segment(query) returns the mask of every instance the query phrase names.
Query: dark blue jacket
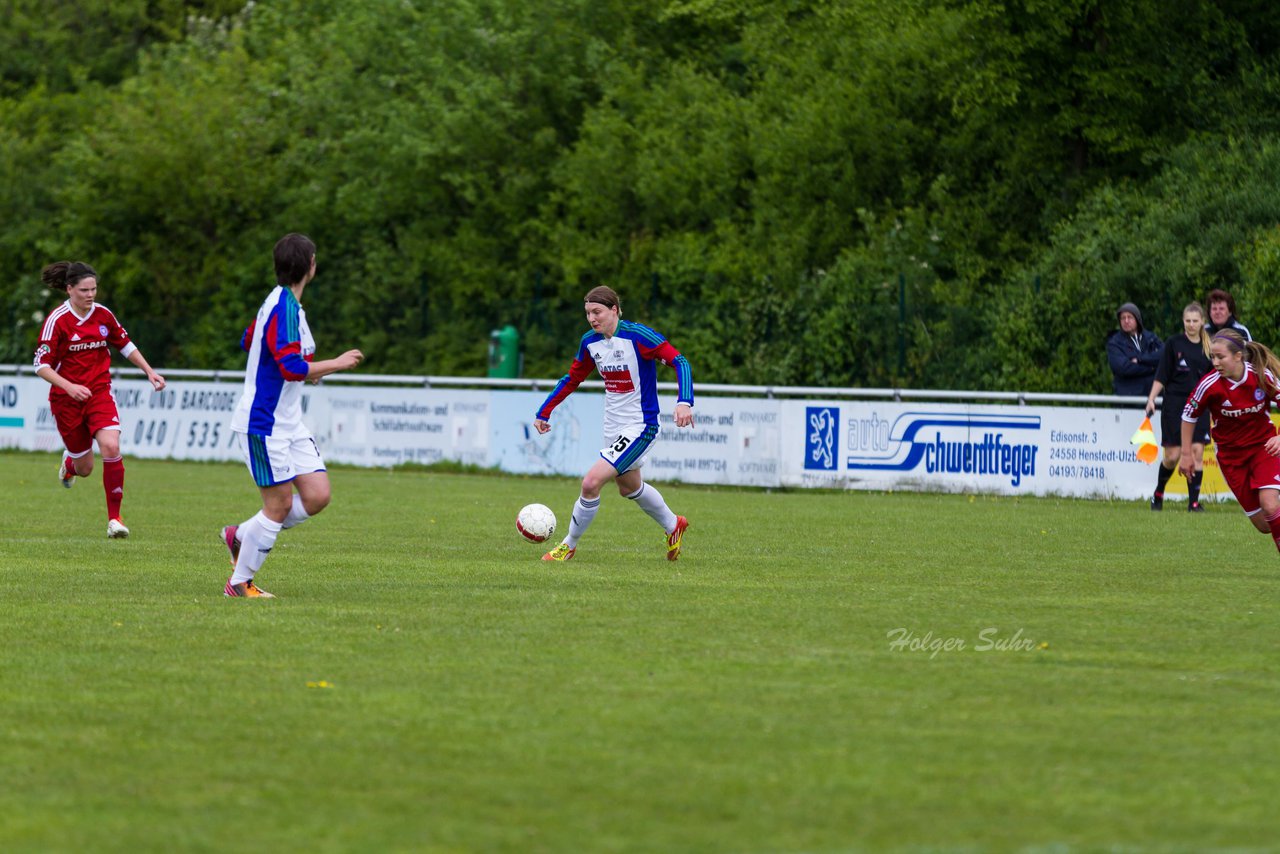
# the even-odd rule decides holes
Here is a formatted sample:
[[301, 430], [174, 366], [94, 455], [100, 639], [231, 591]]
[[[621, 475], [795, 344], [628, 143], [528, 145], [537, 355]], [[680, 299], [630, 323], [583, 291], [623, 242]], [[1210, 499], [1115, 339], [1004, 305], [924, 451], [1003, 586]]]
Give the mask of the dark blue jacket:
[[1136, 334], [1130, 335], [1117, 328], [1107, 338], [1106, 345], [1108, 360], [1113, 376], [1113, 386], [1115, 395], [1146, 396], [1150, 391], [1164, 346], [1157, 335], [1143, 327], [1141, 313], [1133, 303], [1126, 303], [1117, 310], [1117, 320], [1122, 312], [1132, 313], [1137, 321]]

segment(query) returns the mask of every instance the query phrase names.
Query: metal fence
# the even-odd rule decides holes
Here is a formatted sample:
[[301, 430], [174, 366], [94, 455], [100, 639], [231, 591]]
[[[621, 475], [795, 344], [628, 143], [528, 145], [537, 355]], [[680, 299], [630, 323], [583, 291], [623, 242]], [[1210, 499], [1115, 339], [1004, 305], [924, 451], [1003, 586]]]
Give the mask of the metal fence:
[[[698, 395], [725, 395], [770, 398], [818, 398], [859, 400], [924, 401], [1012, 403], [1017, 405], [1040, 404], [1061, 404], [1137, 408], [1145, 406], [1145, 397], [1061, 393], [889, 388], [836, 388], [805, 386], [750, 385], [699, 383], [695, 386]], [[538, 391], [553, 388], [560, 378], [493, 378], [421, 375], [389, 375], [346, 373], [327, 376], [321, 382], [329, 383], [433, 388], [500, 388]], [[243, 383], [245, 371], [194, 369], [158, 369], [164, 377], [219, 382]], [[36, 373], [32, 365], [0, 364], [0, 375], [31, 376]], [[113, 377], [141, 378], [145, 375], [139, 368], [119, 367], [112, 370]], [[589, 380], [580, 385], [585, 389], [604, 389], [603, 381]], [[676, 391], [676, 382], [659, 382], [656, 387], [664, 391]]]

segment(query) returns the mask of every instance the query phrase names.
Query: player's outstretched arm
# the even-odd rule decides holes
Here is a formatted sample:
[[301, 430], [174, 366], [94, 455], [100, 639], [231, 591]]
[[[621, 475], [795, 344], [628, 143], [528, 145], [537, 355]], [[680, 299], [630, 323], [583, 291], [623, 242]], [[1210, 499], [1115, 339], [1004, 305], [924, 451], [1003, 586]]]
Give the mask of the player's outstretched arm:
[[363, 353], [357, 349], [352, 349], [333, 359], [308, 363], [308, 371], [306, 379], [313, 381], [325, 376], [342, 371], [355, 368], [363, 359]]
[[550, 429], [549, 419], [553, 410], [571, 394], [594, 369], [594, 362], [584, 347], [572, 364], [568, 373], [561, 378], [536, 412], [534, 426], [538, 433], [547, 433]]
[[165, 379], [154, 370], [149, 364], [138, 349], [134, 348], [126, 358], [137, 367], [144, 371], [147, 379], [156, 391], [164, 390], [166, 383]]

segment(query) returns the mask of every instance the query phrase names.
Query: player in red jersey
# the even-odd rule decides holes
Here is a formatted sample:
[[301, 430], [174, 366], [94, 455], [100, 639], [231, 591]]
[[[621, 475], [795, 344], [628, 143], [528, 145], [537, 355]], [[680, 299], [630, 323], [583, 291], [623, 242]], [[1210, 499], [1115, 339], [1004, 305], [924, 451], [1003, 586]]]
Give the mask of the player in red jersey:
[[1182, 448], [1179, 470], [1189, 480], [1195, 467], [1191, 450], [1197, 419], [1206, 411], [1213, 416], [1212, 437], [1217, 449], [1216, 456], [1224, 478], [1252, 523], [1259, 531], [1270, 534], [1280, 550], [1280, 439], [1268, 412], [1273, 402], [1280, 404], [1280, 359], [1263, 344], [1246, 340], [1234, 329], [1223, 329], [1214, 335], [1210, 348], [1210, 357], [1215, 369], [1204, 377], [1189, 398], [1183, 413]]
[[71, 487], [76, 476], [87, 477], [93, 469], [92, 441], [96, 440], [103, 460], [103, 478], [108, 517], [107, 536], [116, 539], [130, 535], [120, 516], [125, 471], [120, 453], [119, 416], [111, 387], [109, 346], [118, 349], [123, 356], [143, 371], [155, 390], [164, 389], [166, 380], [152, 369], [110, 310], [95, 302], [98, 278], [92, 267], [82, 262], [61, 261], [44, 267], [41, 276], [45, 285], [67, 294], [68, 300], [50, 313], [43, 322], [34, 361], [37, 375], [51, 383], [50, 407], [66, 449], [59, 468], [58, 478], [64, 487]]

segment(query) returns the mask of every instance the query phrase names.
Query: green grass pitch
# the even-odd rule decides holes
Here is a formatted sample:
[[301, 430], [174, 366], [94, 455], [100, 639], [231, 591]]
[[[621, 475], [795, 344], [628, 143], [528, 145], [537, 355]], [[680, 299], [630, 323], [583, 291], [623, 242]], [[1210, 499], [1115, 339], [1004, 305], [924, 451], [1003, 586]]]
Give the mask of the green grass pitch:
[[226, 600], [220, 593], [230, 570], [217, 530], [254, 512], [258, 496], [242, 466], [127, 460], [126, 541], [106, 540], [100, 469], [67, 492], [56, 484], [53, 454], [0, 454], [0, 850], [13, 851], [633, 851], [678, 852], [1277, 850], [1280, 782], [1280, 557], [1231, 505], [1156, 515], [1140, 504], [944, 495], [737, 491], [661, 484], [672, 507], [691, 519], [684, 558], [669, 564], [657, 526], [612, 490], [572, 563], [549, 567], [513, 530], [516, 509], [533, 500], [551, 505], [565, 526], [576, 480], [340, 468], [331, 472], [335, 502], [322, 516], [283, 534], [258, 579], [277, 601]]

